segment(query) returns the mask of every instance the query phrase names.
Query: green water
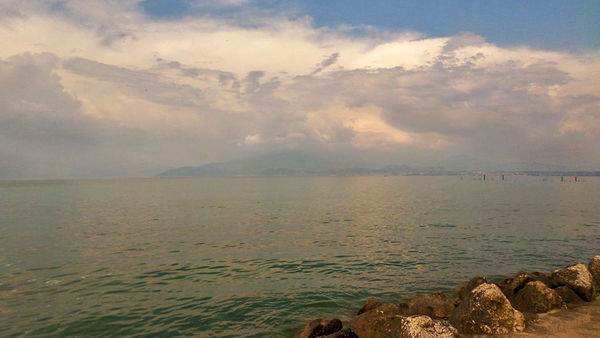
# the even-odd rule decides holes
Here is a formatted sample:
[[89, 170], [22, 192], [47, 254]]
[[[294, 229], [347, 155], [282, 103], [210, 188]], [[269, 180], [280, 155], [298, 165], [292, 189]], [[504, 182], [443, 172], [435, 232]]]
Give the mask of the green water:
[[289, 336], [307, 319], [325, 315], [349, 319], [367, 297], [397, 300], [419, 293], [452, 289], [462, 281], [480, 273], [492, 278], [513, 274], [519, 270], [549, 270], [600, 254], [600, 178], [585, 178], [576, 183], [553, 178], [508, 176], [505, 182], [490, 176], [486, 182], [470, 177], [268, 177], [0, 182], [0, 335], [50, 335], [114, 335]]

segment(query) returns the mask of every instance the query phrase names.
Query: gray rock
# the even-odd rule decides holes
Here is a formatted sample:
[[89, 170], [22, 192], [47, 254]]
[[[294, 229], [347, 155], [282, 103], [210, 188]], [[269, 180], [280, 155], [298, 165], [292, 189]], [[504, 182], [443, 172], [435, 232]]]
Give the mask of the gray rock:
[[408, 303], [400, 305], [402, 314], [405, 316], [422, 315], [437, 319], [449, 319], [455, 307], [454, 301], [449, 299], [443, 293], [439, 292], [438, 293], [416, 297], [410, 300]]
[[461, 300], [465, 298], [470, 292], [478, 286], [487, 282], [486, 278], [482, 276], [476, 276], [467, 282], [462, 286], [461, 287], [459, 291], [459, 299]]
[[539, 313], [544, 313], [554, 309], [559, 309], [564, 307], [565, 305], [560, 295], [556, 291], [551, 289], [546, 285], [540, 281], [530, 281], [510, 299], [510, 301], [513, 307], [522, 312]]
[[600, 293], [600, 255], [596, 255], [596, 256], [592, 258], [590, 262], [589, 261], [588, 269], [591, 274], [593, 279], [593, 283], [597, 293]]
[[550, 287], [555, 288], [561, 286], [568, 286], [580, 296], [584, 301], [590, 301], [594, 299], [595, 295], [595, 290], [591, 274], [588, 270], [586, 266], [580, 263], [578, 263], [573, 265], [560, 269], [554, 271], [551, 276], [550, 281]]
[[293, 336], [296, 338], [311, 338], [328, 335], [338, 332], [342, 329], [342, 322], [338, 319], [335, 318], [331, 319], [323, 319], [319, 318], [314, 320], [307, 324]]
[[471, 291], [454, 311], [450, 320], [452, 324], [460, 333], [469, 334], [504, 334], [522, 331], [525, 325], [525, 319], [522, 313], [512, 307], [509, 301], [505, 296], [497, 285], [485, 283], [480, 285]]

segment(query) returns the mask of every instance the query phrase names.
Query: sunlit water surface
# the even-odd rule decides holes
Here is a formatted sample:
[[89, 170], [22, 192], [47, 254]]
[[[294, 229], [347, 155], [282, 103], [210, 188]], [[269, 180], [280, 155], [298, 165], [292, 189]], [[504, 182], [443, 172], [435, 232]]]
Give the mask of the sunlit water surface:
[[600, 178], [584, 178], [577, 182], [560, 182], [560, 178], [510, 176], [503, 182], [495, 176], [484, 182], [475, 177], [266, 177], [0, 182], [0, 332], [4, 335], [122, 335], [277, 336], [291, 335], [305, 320], [320, 316], [336, 316], [347, 321], [367, 297], [397, 300], [433, 290], [451, 291], [461, 282], [479, 273], [495, 279], [522, 270], [548, 270], [590, 258], [600, 250]]

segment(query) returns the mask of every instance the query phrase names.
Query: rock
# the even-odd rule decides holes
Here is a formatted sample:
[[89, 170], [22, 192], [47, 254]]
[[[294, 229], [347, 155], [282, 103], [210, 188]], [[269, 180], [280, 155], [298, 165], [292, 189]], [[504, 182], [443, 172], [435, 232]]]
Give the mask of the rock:
[[561, 297], [563, 301], [567, 304], [577, 304], [585, 302], [569, 287], [567, 286], [561, 286], [554, 289]]
[[367, 299], [365, 303], [358, 312], [357, 315], [359, 315], [365, 312], [367, 312], [376, 308], [384, 304], [384, 303], [376, 299], [374, 299], [370, 298], [372, 299]]
[[381, 309], [377, 309], [362, 314], [356, 317], [352, 324], [352, 330], [358, 337], [379, 338], [395, 337], [404, 338], [412, 338], [457, 337], [457, 331], [447, 321], [435, 320], [427, 316], [418, 316], [404, 317], [398, 314], [384, 313], [380, 313]]
[[588, 269], [592, 276], [593, 282], [597, 293], [600, 293], [600, 255], [596, 255], [596, 256], [592, 258], [590, 262], [589, 261]]
[[530, 281], [540, 281], [547, 285], [551, 274], [537, 272], [529, 273], [522, 271], [518, 272], [514, 278], [505, 279], [504, 281], [494, 284], [498, 285], [506, 297], [510, 299]]
[[559, 309], [565, 306], [564, 302], [559, 294], [540, 281], [530, 281], [510, 299], [510, 301], [513, 307], [522, 312], [540, 313], [544, 313], [554, 309]]
[[332, 334], [324, 336], [320, 336], [323, 338], [358, 338], [358, 336], [349, 328], [345, 328], [333, 334]]
[[528, 283], [531, 279], [529, 275], [525, 272], [518, 272], [515, 278], [508, 278], [501, 282], [495, 284], [500, 288], [504, 295], [508, 298], [512, 297]]
[[498, 286], [494, 284], [484, 283], [473, 289], [453, 312], [450, 320], [452, 324], [460, 333], [471, 334], [504, 334], [522, 331], [524, 329], [525, 319], [522, 313], [512, 307], [509, 301], [504, 295]]
[[400, 309], [396, 304], [384, 303], [379, 306], [356, 316], [351, 323], [351, 330], [360, 337], [387, 337], [391, 335], [399, 329], [399, 318], [401, 318]]
[[342, 329], [342, 322], [338, 319], [320, 319], [316, 319], [305, 325], [305, 327], [297, 332], [294, 336], [296, 338], [312, 338], [321, 336], [328, 335], [338, 332]]
[[584, 301], [590, 301], [594, 299], [595, 295], [595, 290], [592, 279], [592, 276], [585, 265], [579, 263], [554, 271], [550, 278], [550, 287], [555, 288], [561, 286], [568, 286], [580, 296]]
[[540, 281], [549, 286], [550, 283], [551, 273], [539, 272], [534, 272], [530, 274], [529, 275], [530, 279], [536, 281]]
[[431, 295], [418, 296], [410, 300], [409, 303], [401, 305], [401, 311], [404, 316], [423, 315], [438, 319], [449, 319], [455, 307], [454, 301], [447, 298], [443, 293], [439, 292]]
[[460, 288], [459, 293], [459, 299], [461, 300], [465, 298], [470, 292], [478, 286], [487, 282], [486, 278], [482, 276], [476, 276], [470, 280]]
[[419, 315], [417, 316], [411, 316], [403, 319], [401, 326], [401, 331], [399, 337], [422, 338], [449, 337], [447, 338], [459, 336], [457, 330], [446, 321], [435, 320], [430, 317], [423, 315]]

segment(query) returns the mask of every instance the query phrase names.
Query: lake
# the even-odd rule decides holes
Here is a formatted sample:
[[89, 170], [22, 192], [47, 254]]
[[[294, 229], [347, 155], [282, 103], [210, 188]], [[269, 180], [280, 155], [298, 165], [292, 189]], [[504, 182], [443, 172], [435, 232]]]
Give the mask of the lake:
[[560, 177], [507, 176], [505, 181], [488, 175], [486, 182], [475, 176], [424, 177], [420, 176], [260, 177], [22, 181], [0, 181], [0, 332], [4, 335], [157, 335], [240, 336], [290, 336], [308, 319], [330, 315], [347, 321], [368, 297], [398, 301], [416, 294], [437, 291], [451, 292], [463, 281], [481, 273], [491, 279], [512, 275], [520, 270], [552, 270], [600, 254], [600, 178], [580, 177], [577, 183], [570, 177], [561, 183]]

